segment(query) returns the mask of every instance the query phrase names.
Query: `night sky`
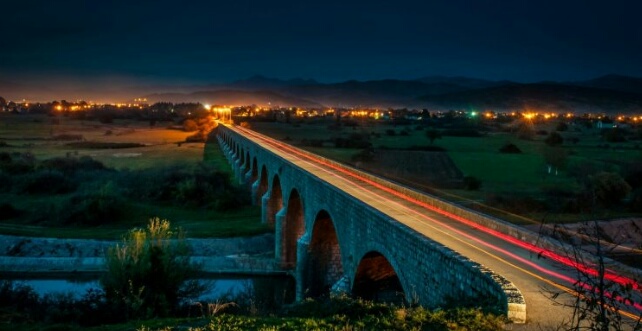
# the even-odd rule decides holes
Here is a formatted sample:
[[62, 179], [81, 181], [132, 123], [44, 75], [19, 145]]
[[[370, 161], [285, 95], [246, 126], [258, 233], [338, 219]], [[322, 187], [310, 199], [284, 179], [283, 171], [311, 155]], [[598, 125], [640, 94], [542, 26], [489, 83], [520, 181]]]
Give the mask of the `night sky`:
[[3, 2], [0, 21], [0, 81], [31, 83], [55, 82], [73, 84], [91, 84], [96, 82], [186, 84], [198, 84], [228, 82], [257, 74], [280, 78], [313, 78], [323, 82], [393, 78], [407, 79], [433, 75], [464, 76], [496, 80], [505, 79], [526, 82], [545, 80], [582, 80], [610, 73], [642, 76], [642, 3], [638, 1], [548, 0], [465, 1], [459, 0], [433, 1], [247, 1], [243, 0], [217, 1], [74, 1], [23, 0]]

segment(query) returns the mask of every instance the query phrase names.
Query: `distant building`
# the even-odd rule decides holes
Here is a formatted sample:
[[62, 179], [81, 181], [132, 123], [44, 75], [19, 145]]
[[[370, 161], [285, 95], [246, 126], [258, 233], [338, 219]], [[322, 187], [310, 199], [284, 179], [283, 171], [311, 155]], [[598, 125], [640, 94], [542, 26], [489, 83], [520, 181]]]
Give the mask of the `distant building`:
[[618, 125], [611, 120], [609, 120], [603, 119], [605, 120], [600, 120], [596, 123], [596, 127], [599, 129], [610, 129], [618, 127], [616, 126]]

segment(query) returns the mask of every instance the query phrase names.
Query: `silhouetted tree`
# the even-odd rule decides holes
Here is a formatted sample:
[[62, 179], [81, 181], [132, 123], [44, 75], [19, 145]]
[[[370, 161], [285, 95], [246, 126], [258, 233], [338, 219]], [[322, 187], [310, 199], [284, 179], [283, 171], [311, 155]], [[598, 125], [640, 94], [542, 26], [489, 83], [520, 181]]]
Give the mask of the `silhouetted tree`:
[[430, 129], [426, 131], [426, 135], [430, 142], [431, 145], [434, 141], [434, 140], [442, 138], [441, 137], [441, 133], [440, 131], [433, 128]]
[[562, 144], [563, 144], [564, 139], [563, 138], [558, 132], [551, 132], [547, 137], [545, 140], [545, 143], [550, 146], [558, 146]]
[[561, 131], [559, 132], [567, 131], [568, 129], [568, 124], [567, 124], [564, 122], [559, 122], [556, 126], [556, 131]]
[[596, 201], [604, 206], [609, 207], [621, 202], [629, 193], [631, 191], [631, 187], [619, 174], [610, 172], [601, 172], [589, 177], [588, 185], [587, 189], [593, 193]]
[[550, 174], [554, 171], [557, 176], [559, 169], [565, 169], [568, 158], [568, 153], [565, 149], [558, 147], [549, 147], [544, 149], [543, 155], [548, 169], [547, 173]]

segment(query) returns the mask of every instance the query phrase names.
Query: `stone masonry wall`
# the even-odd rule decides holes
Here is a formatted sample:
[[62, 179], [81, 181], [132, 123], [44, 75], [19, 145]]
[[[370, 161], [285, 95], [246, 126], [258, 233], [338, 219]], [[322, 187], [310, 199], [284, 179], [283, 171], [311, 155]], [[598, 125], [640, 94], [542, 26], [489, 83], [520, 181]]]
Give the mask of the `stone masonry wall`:
[[[266, 165], [269, 181], [268, 195], [271, 190], [274, 175], [278, 175], [283, 195], [283, 210], [287, 210], [287, 203], [291, 190], [295, 188], [301, 197], [304, 213], [305, 230], [297, 245], [297, 264], [295, 274], [300, 299], [309, 283], [304, 285], [308, 255], [308, 248], [316, 216], [323, 210], [329, 214], [337, 233], [343, 270], [351, 289], [359, 262], [367, 253], [375, 251], [383, 255], [396, 271], [408, 301], [416, 301], [427, 307], [438, 306], [453, 298], [462, 303], [466, 297], [472, 300], [482, 298], [506, 312], [518, 322], [522, 317], [525, 321], [525, 307], [520, 293], [508, 281], [442, 245], [428, 239], [340, 190], [257, 145], [230, 128], [219, 126], [219, 140], [230, 162], [239, 169], [240, 165], [226, 141], [234, 141], [242, 153], [248, 153], [252, 159], [256, 156], [258, 169]], [[420, 201], [427, 201], [450, 212], [468, 215], [468, 212], [457, 207], [385, 181], [369, 174], [361, 173], [364, 177], [386, 186], [394, 186]], [[276, 247], [280, 247], [282, 238], [276, 233]], [[511, 314], [515, 307], [509, 307], [509, 297], [519, 312]], [[325, 160], [336, 165], [346, 167], [338, 163]], [[276, 227], [280, 226], [278, 216]]]

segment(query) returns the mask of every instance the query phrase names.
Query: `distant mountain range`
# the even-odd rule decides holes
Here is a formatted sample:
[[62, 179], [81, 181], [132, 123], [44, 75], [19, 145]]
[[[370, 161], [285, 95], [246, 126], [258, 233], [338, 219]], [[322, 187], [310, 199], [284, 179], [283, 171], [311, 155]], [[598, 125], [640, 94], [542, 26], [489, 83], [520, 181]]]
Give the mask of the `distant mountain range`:
[[[431, 76], [410, 80], [389, 79], [364, 81], [351, 80], [337, 83], [321, 83], [311, 79], [294, 79], [286, 80], [257, 76], [224, 84], [177, 86], [112, 86], [108, 88], [86, 88], [74, 91], [64, 90], [67, 100], [82, 98], [89, 100], [102, 100], [117, 97], [121, 100], [138, 97], [145, 97], [151, 102], [163, 101], [237, 105], [253, 104], [265, 106], [334, 107], [399, 107], [445, 109], [544, 110], [561, 111], [621, 113], [637, 112], [642, 114], [642, 78], [618, 75], [608, 75], [584, 81], [525, 83], [506, 81], [495, 81], [463, 77]], [[41, 100], [64, 99], [54, 87], [33, 87], [33, 92], [22, 98], [34, 100], [33, 94], [41, 93], [50, 99], [40, 96]], [[28, 87], [1, 81], [0, 86], [0, 96], [12, 97]]]
[[207, 86], [208, 90], [191, 93], [152, 94], [147, 96], [150, 101], [194, 101], [227, 104], [247, 104], [292, 106], [311, 107], [321, 106], [342, 107], [412, 107], [438, 109], [474, 109], [562, 111], [621, 113], [642, 112], [642, 78], [614, 75], [608, 75], [585, 81], [565, 82], [520, 83], [508, 81], [494, 81], [461, 77], [432, 76], [411, 80], [398, 80], [392, 79], [364, 81], [353, 80], [330, 84], [304, 79], [282, 80], [260, 76], [255, 76], [228, 84]]

